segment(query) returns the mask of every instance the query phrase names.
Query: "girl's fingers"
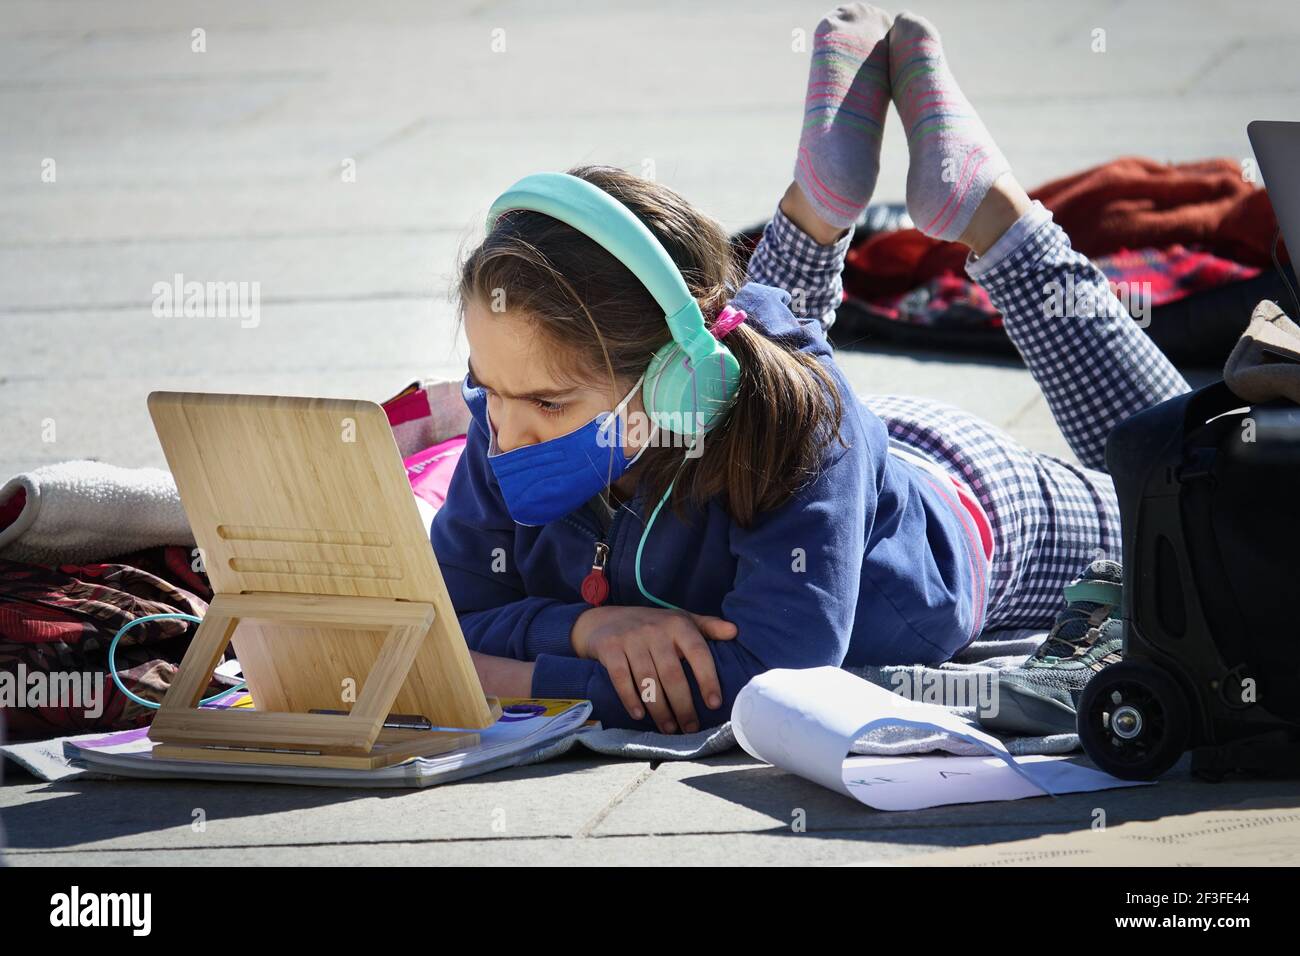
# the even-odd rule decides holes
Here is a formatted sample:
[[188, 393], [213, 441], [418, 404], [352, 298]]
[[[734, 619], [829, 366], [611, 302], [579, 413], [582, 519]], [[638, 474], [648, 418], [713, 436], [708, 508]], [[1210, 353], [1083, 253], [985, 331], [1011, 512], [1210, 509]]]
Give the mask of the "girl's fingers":
[[691, 733], [699, 729], [699, 723], [695, 710], [690, 687], [676, 652], [676, 644], [668, 644], [652, 652], [666, 698], [679, 726], [684, 732]]
[[705, 641], [697, 635], [679, 641], [678, 650], [687, 661], [694, 676], [702, 697], [711, 710], [721, 706], [721, 689], [716, 670], [716, 665]]
[[[627, 656], [639, 696], [661, 733], [670, 734], [676, 732], [676, 725], [667, 701], [662, 681], [650, 652], [642, 645], [637, 644], [627, 647]], [[646, 685], [648, 679], [651, 684]]]
[[621, 650], [601, 656], [599, 661], [605, 668], [625, 709], [633, 719], [641, 719], [646, 715], [625, 654]]
[[731, 640], [737, 636], [738, 630], [735, 624], [715, 616], [690, 614], [700, 632], [706, 637], [713, 640]]

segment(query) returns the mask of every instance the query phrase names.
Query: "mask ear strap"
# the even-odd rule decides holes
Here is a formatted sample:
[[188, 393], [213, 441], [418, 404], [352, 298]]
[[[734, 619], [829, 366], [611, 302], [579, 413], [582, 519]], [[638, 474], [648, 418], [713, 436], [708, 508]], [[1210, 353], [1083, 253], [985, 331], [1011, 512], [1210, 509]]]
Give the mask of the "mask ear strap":
[[618, 404], [614, 411], [617, 412], [622, 409], [628, 404], [641, 388], [645, 379], [646, 372], [644, 370], [641, 375], [629, 391]]
[[608, 418], [600, 426], [603, 431], [608, 423], [612, 423], [621, 417], [626, 425], [620, 438], [625, 441], [627, 436], [626, 415], [622, 414], [629, 403], [641, 387], [645, 378], [645, 372], [643, 372], [631, 389], [610, 413]]

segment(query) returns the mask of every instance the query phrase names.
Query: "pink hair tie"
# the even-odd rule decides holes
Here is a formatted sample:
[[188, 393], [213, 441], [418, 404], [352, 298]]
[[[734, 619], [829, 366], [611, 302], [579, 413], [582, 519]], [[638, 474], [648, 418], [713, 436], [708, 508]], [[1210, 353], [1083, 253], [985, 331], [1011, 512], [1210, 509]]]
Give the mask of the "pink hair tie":
[[745, 312], [727, 304], [719, 313], [710, 329], [715, 338], [721, 339], [727, 334], [746, 320], [747, 316]]

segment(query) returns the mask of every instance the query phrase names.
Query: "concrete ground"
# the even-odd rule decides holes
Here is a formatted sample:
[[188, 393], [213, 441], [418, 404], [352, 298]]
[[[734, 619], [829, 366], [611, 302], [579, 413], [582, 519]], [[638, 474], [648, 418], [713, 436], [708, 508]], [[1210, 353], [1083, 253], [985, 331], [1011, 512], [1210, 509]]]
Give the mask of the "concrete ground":
[[[84, 456], [129, 466], [163, 464], [144, 401], [155, 388], [386, 398], [414, 377], [463, 374], [465, 354], [446, 295], [459, 247], [476, 236], [491, 199], [519, 175], [584, 162], [607, 162], [655, 175], [734, 228], [766, 219], [789, 179], [808, 62], [792, 31], [812, 31], [827, 2], [450, 2], [133, 3], [9, 2], [0, 33], [0, 476]], [[1196, 784], [1178, 772], [1154, 789], [885, 815], [737, 755], [690, 764], [615, 763], [579, 756], [425, 792], [354, 793], [280, 787], [135, 783], [46, 785], [12, 773], [0, 795], [11, 863], [706, 862], [895, 862], [930, 852], [1088, 831], [1102, 807], [1111, 825], [1240, 808], [1295, 808], [1293, 784]], [[1169, 160], [1251, 156], [1244, 129], [1251, 118], [1291, 118], [1300, 85], [1300, 19], [1293, 2], [954, 2], [917, 4], [943, 31], [955, 72], [1027, 185], [1127, 153]], [[867, 340], [841, 352], [841, 363], [861, 391], [930, 394], [977, 412], [1036, 448], [1068, 454], [1028, 373], [1010, 361], [881, 350]], [[259, 283], [260, 320], [155, 318], [153, 285], [180, 274], [187, 280]], [[891, 114], [878, 199], [901, 199], [906, 169], [905, 139]], [[1295, 845], [1294, 834], [1256, 843], [1260, 863]], [[790, 832], [795, 810], [806, 810], [807, 833]], [[189, 825], [197, 807], [209, 821], [201, 833]]]

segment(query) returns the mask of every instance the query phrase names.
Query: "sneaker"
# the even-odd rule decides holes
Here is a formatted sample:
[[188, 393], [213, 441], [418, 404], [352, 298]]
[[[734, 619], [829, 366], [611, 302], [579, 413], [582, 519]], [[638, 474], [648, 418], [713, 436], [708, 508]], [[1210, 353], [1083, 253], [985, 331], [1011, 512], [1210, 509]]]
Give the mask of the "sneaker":
[[1118, 562], [1103, 559], [1092, 562], [1081, 578], [1064, 588], [1067, 606], [1058, 617], [1045, 641], [1023, 665], [1000, 675], [997, 716], [980, 716], [982, 726], [1006, 734], [1038, 736], [1076, 732], [1076, 711], [1082, 691], [1094, 674], [1121, 659], [1123, 628], [1118, 616], [1122, 589], [1122, 568]]

